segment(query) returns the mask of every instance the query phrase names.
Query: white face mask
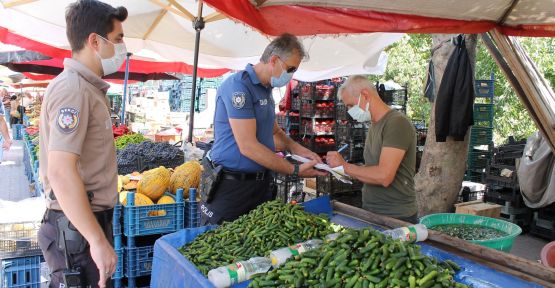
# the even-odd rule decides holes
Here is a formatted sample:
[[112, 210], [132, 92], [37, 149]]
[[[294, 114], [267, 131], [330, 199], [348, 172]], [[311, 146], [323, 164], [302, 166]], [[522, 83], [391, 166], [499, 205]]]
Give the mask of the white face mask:
[[360, 105], [361, 94], [359, 94], [359, 99], [357, 105], [356, 105], [352, 107], [348, 110], [348, 114], [355, 120], [358, 122], [369, 122], [371, 119], [371, 114], [369, 110], [369, 104], [368, 102], [364, 111], [359, 105]]
[[126, 47], [124, 43], [119, 43], [115, 44], [110, 41], [102, 36], [98, 35], [98, 36], [114, 46], [114, 55], [111, 57], [104, 60], [97, 51], [97, 55], [101, 62], [102, 67], [104, 76], [117, 72], [122, 65], [126, 59], [127, 51]]

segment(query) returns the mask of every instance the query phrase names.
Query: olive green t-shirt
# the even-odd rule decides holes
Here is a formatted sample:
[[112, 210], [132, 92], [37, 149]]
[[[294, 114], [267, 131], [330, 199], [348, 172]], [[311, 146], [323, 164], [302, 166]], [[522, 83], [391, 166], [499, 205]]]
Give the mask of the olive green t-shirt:
[[375, 166], [379, 164], [382, 148], [387, 147], [402, 149], [406, 152], [398, 170], [394, 180], [390, 186], [386, 188], [380, 185], [374, 185], [364, 184], [362, 191], [362, 196], [363, 208], [371, 212], [398, 218], [401, 217], [409, 217], [415, 215], [417, 211], [414, 180], [416, 160], [416, 134], [415, 129], [407, 117], [403, 114], [395, 110], [391, 110], [377, 122], [372, 124], [369, 129], [364, 148], [364, 158], [366, 166]]

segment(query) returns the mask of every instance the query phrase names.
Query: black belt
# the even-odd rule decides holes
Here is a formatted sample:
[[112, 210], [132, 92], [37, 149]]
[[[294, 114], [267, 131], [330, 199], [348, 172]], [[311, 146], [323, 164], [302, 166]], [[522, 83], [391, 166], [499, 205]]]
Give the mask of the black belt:
[[[97, 220], [101, 225], [105, 223], [111, 222], [113, 215], [113, 208], [103, 211], [93, 212]], [[45, 218], [45, 220], [52, 219], [56, 219], [61, 215], [65, 215], [63, 211], [59, 210], [51, 209], [46, 209]]]
[[222, 177], [225, 180], [247, 181], [253, 181], [251, 180], [260, 181], [264, 181], [269, 174], [266, 170], [264, 171], [249, 173], [226, 171], [224, 169]]

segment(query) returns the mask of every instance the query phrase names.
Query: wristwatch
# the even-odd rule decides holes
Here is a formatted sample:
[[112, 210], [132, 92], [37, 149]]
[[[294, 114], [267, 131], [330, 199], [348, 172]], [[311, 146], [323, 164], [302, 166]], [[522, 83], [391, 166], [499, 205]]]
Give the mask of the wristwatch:
[[294, 164], [294, 170], [292, 174], [293, 175], [291, 175], [294, 180], [298, 179], [299, 169], [299, 164]]

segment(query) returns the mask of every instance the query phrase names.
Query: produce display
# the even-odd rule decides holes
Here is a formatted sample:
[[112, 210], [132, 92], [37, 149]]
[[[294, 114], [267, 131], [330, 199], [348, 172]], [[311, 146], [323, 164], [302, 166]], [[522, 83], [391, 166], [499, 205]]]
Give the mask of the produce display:
[[[179, 187], [184, 189], [184, 195], [188, 195], [188, 188], [198, 188], [199, 182], [197, 179], [200, 175], [200, 164], [196, 161], [190, 161], [178, 167], [175, 171], [166, 168], [162, 166], [146, 171], [142, 173], [134, 172], [130, 174], [118, 176], [118, 187], [120, 204], [127, 205], [127, 197], [129, 192], [135, 192], [135, 206], [145, 206], [157, 204], [171, 204], [175, 203], [175, 191], [170, 190], [170, 179], [177, 177], [183, 181], [172, 185], [176, 191]], [[184, 183], [182, 187], [180, 183]]]
[[189, 188], [194, 188], [199, 186], [202, 169], [201, 164], [197, 161], [189, 161], [175, 168], [175, 169], [170, 178], [170, 185], [169, 189], [171, 193], [175, 194], [178, 188], [184, 188], [184, 196], [186, 199], [189, 195]]
[[444, 224], [440, 225], [437, 225], [429, 228], [448, 235], [454, 237], [459, 238], [465, 240], [485, 240], [497, 238], [507, 236], [508, 234], [502, 231], [489, 227], [482, 226], [478, 225], [464, 224]]
[[[116, 127], [115, 125], [112, 125], [113, 134], [114, 138], [117, 138], [123, 135], [130, 133], [130, 132], [129, 128], [125, 125], [121, 125]], [[139, 141], [138, 143], [140, 143]]]
[[115, 143], [117, 149], [122, 149], [126, 147], [127, 145], [132, 144], [138, 144], [145, 141], [146, 141], [150, 140], [141, 134], [136, 133], [138, 134], [128, 134], [120, 136], [116, 138]]
[[324, 239], [325, 236], [334, 232], [331, 224], [326, 217], [306, 213], [301, 206], [288, 204], [277, 201], [270, 201], [259, 206], [251, 212], [240, 217], [232, 222], [225, 222], [216, 229], [200, 235], [192, 242], [179, 249], [181, 253], [193, 263], [205, 276], [212, 269], [235, 262], [248, 259], [255, 256], [267, 256], [272, 250], [312, 239]]
[[171, 175], [171, 172], [165, 167], [162, 166], [157, 168], [147, 171], [142, 174], [142, 178], [138, 181], [137, 188], [137, 193], [145, 195], [153, 201], [157, 201], [164, 193], [168, 189]]
[[408, 287], [412, 288], [421, 287], [467, 287], [466, 285], [454, 282], [453, 276], [460, 268], [457, 264], [449, 260], [440, 263], [434, 258], [425, 256], [420, 253], [420, 246], [394, 240], [371, 228], [357, 230], [349, 229], [344, 232], [335, 240], [327, 243], [318, 249], [311, 250], [291, 259], [279, 268], [258, 276], [250, 283], [249, 287], [343, 287], [347, 288], [390, 287]]
[[[121, 174], [130, 173], [137, 169], [132, 166], [138, 163], [140, 158], [145, 163], [149, 163], [151, 164], [150, 168], [162, 165], [163, 163], [183, 161], [184, 158], [183, 153], [180, 148], [165, 142], [157, 142], [145, 141], [137, 144], [130, 143], [122, 149], [117, 150], [117, 160], [118, 170]], [[176, 165], [182, 164], [180, 163]]]

